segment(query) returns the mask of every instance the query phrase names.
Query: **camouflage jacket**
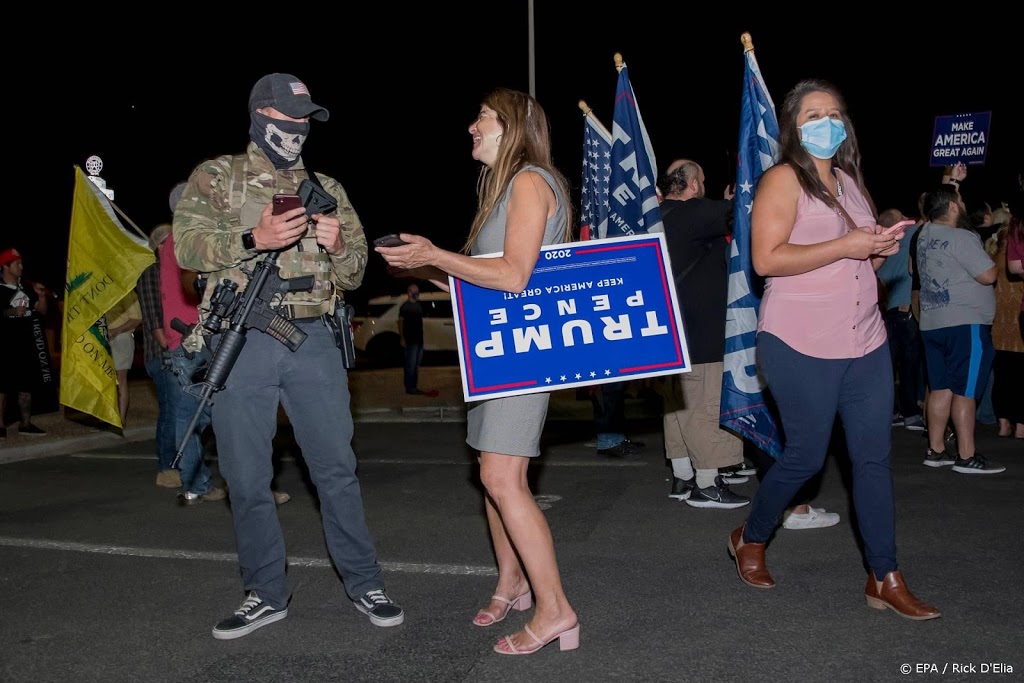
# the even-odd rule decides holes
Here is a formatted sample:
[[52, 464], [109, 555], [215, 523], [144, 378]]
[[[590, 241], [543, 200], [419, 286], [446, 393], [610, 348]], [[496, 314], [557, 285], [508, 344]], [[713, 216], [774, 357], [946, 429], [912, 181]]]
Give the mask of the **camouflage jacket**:
[[[202, 163], [192, 172], [174, 214], [173, 227], [175, 255], [181, 267], [208, 275], [209, 281], [200, 310], [201, 318], [205, 318], [214, 286], [224, 279], [234, 280], [243, 291], [248, 281], [241, 267], [251, 268], [263, 254], [245, 249], [241, 239], [241, 233], [256, 226], [263, 210], [274, 194], [296, 194], [299, 184], [309, 176], [301, 157], [293, 168], [278, 171], [258, 146], [250, 142], [247, 148], [243, 165], [235, 163], [233, 155], [224, 155]], [[279, 256], [280, 274], [283, 278], [314, 275], [316, 283], [312, 292], [288, 292], [281, 303], [305, 305], [331, 304], [341, 292], [354, 290], [361, 284], [367, 260], [368, 248], [362, 225], [343, 188], [336, 180], [322, 174], [316, 174], [325, 190], [338, 201], [337, 215], [341, 223], [341, 236], [346, 248], [342, 256], [334, 257], [319, 251], [315, 241], [315, 226], [311, 223], [305, 237]], [[234, 177], [239, 167], [244, 168], [244, 179]]]

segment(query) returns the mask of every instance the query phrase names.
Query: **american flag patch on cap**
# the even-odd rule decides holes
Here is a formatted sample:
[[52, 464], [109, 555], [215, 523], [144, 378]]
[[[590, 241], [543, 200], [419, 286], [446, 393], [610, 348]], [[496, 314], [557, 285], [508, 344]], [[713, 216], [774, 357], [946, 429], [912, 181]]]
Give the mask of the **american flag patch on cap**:
[[304, 83], [300, 82], [294, 82], [289, 84], [290, 87], [293, 94], [297, 96], [304, 95], [309, 96], [310, 94]]

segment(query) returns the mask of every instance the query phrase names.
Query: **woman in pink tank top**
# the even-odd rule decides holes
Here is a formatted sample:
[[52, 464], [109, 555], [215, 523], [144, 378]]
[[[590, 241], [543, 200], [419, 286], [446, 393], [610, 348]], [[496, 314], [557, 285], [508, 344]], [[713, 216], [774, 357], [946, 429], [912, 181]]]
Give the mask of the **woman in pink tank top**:
[[841, 93], [826, 81], [804, 80], [788, 93], [779, 116], [780, 161], [763, 175], [756, 191], [752, 212], [751, 250], [754, 269], [767, 279], [759, 317], [756, 360], [780, 415], [785, 441], [784, 452], [765, 475], [745, 523], [731, 533], [728, 544], [741, 579], [750, 586], [770, 589], [775, 583], [765, 564], [765, 547], [786, 507], [805, 482], [823, 468], [837, 413], [843, 422], [853, 473], [853, 496], [869, 571], [864, 594], [869, 607], [889, 609], [908, 619], [923, 620], [941, 616], [937, 609], [918, 600], [908, 589], [896, 562], [895, 521], [891, 467], [891, 422], [894, 382], [885, 328], [877, 300], [876, 270], [887, 256], [897, 253], [904, 224], [886, 235], [876, 221], [875, 209], [862, 179], [858, 142]]

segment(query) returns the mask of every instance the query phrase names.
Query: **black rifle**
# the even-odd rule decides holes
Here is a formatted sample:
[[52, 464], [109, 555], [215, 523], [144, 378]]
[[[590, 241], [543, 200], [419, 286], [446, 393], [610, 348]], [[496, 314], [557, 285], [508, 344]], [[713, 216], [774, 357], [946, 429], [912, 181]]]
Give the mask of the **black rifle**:
[[[216, 286], [210, 302], [210, 313], [202, 325], [212, 333], [220, 333], [220, 338], [202, 381], [187, 386], [183, 389], [198, 398], [200, 403], [177, 450], [172, 468], [176, 468], [206, 406], [212, 402], [213, 393], [223, 389], [227, 378], [245, 344], [247, 331], [252, 328], [264, 332], [294, 351], [303, 343], [308, 335], [270, 305], [274, 298], [287, 292], [310, 291], [314, 285], [314, 276], [310, 275], [282, 280], [276, 260], [280, 252], [272, 251], [255, 265], [251, 271], [243, 270], [249, 277], [249, 283], [239, 295], [237, 283], [226, 279]], [[221, 332], [221, 323], [226, 318], [230, 319], [229, 327]]]

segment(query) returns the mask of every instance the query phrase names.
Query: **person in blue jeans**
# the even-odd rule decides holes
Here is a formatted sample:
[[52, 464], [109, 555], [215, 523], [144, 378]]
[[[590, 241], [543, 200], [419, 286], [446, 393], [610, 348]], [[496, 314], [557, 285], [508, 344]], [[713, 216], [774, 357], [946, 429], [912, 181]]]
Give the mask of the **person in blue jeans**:
[[625, 397], [627, 383], [623, 381], [603, 384], [596, 388], [591, 394], [592, 405], [594, 409], [594, 426], [596, 435], [597, 454], [615, 458], [635, 459], [640, 457], [645, 444], [628, 439], [625, 434]]
[[158, 471], [156, 481], [157, 486], [177, 488], [181, 485], [178, 473], [172, 466], [177, 446], [175, 442], [174, 402], [178, 384], [171, 370], [166, 338], [163, 332], [163, 314], [160, 285], [160, 247], [170, 233], [171, 225], [165, 223], [155, 227], [149, 237], [149, 244], [159, 260], [147, 268], [140, 277], [136, 289], [142, 312], [144, 367], [148, 375], [153, 381], [158, 403], [158, 412], [156, 428], [156, 444]]
[[193, 505], [199, 502], [221, 500], [227, 496], [223, 489], [214, 486], [211, 472], [205, 461], [202, 434], [212, 421], [210, 403], [203, 406], [193, 429], [189, 433], [189, 427], [201, 404], [198, 396], [188, 391], [187, 387], [193, 383], [195, 375], [204, 365], [202, 353], [189, 353], [179, 344], [174, 350], [170, 352], [173, 372], [180, 388], [176, 396], [174, 413], [176, 442], [179, 448], [184, 444], [178, 466], [183, 489], [178, 497], [180, 505]]
[[891, 418], [894, 399], [894, 384], [887, 336], [878, 301], [877, 270], [887, 257], [897, 254], [904, 229], [898, 222], [894, 232], [879, 226], [860, 168], [861, 154], [844, 99], [834, 84], [809, 78], [798, 83], [786, 96], [779, 113], [779, 161], [762, 175], [751, 210], [751, 258], [755, 271], [766, 279], [756, 335], [757, 365], [778, 410], [786, 440], [783, 453], [766, 474], [752, 502], [748, 518], [728, 536], [728, 547], [741, 581], [756, 589], [772, 589], [776, 583], [766, 564], [765, 551], [782, 513], [805, 483], [823, 469], [837, 416], [842, 421], [851, 468], [853, 502], [867, 570], [864, 598], [870, 609], [889, 609], [909, 620], [930, 620], [941, 616], [941, 611], [913, 596], [903, 577], [896, 550], [896, 513], [891, 464]]
[[[887, 334], [889, 340], [892, 364], [895, 370], [898, 389], [893, 415], [892, 427], [902, 426], [909, 430], [924, 431], [925, 425], [918, 399], [923, 393], [923, 349], [918, 323], [911, 309], [911, 292], [912, 278], [909, 267], [910, 247], [913, 236], [920, 226], [916, 224], [907, 228], [899, 244], [899, 251], [886, 259], [876, 273], [885, 290], [885, 300], [881, 302]], [[897, 209], [893, 208], [880, 212], [877, 223], [886, 229], [907, 218]]]

